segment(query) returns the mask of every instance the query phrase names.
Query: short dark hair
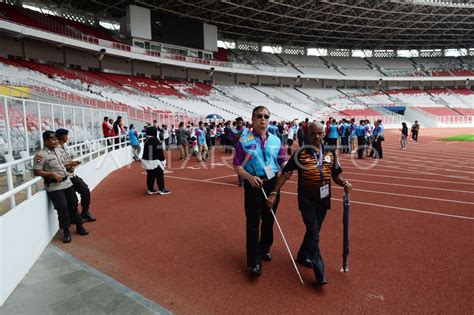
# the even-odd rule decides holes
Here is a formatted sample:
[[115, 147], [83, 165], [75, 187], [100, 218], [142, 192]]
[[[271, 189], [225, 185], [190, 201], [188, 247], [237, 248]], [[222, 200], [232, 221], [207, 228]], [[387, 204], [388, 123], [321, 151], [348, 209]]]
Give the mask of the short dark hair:
[[[241, 117], [237, 117], [235, 121], [238, 122], [239, 121], [243, 121], [243, 118]], [[255, 112], [255, 109], [254, 110]], [[253, 114], [252, 113], [252, 115], [253, 115]]]
[[104, 121], [108, 121], [109, 119], [106, 115], [104, 118]]
[[[261, 111], [259, 110], [264, 110], [264, 109], [268, 111], [269, 115], [270, 113], [270, 112], [268, 108], [264, 106], [258, 106], [254, 108], [252, 112], [252, 117], [254, 117], [256, 112]], [[241, 118], [240, 116], [239, 118]]]

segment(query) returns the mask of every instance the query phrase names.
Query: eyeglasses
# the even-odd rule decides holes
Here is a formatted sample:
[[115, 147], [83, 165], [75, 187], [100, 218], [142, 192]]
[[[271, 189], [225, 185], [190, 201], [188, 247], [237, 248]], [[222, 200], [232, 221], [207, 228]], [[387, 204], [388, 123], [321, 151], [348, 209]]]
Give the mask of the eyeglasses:
[[268, 120], [270, 117], [269, 115], [257, 114], [254, 116], [259, 119], [262, 119], [263, 118]]

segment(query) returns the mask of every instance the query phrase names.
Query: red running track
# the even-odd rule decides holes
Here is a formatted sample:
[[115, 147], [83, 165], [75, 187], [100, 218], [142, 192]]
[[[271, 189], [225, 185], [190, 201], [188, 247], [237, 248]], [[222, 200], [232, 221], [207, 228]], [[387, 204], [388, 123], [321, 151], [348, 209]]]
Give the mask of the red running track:
[[[424, 313], [473, 314], [474, 277], [472, 271], [474, 260], [473, 235], [474, 221], [474, 143], [436, 142], [437, 137], [462, 133], [468, 130], [436, 130], [422, 129], [418, 144], [409, 143], [408, 151], [399, 151], [397, 131], [388, 131], [384, 145], [384, 157], [375, 167], [363, 170], [371, 161], [352, 161], [348, 154], [341, 157], [344, 175], [351, 180], [355, 191], [351, 194], [350, 273], [340, 273], [342, 245], [342, 189], [334, 189], [333, 204], [321, 232], [321, 248], [325, 261], [329, 284], [323, 288], [313, 287], [314, 278], [312, 270], [299, 267], [306, 284], [300, 285], [276, 226], [272, 262], [264, 264], [262, 277], [250, 281], [246, 275], [245, 242], [245, 219], [243, 207], [243, 190], [236, 185], [236, 178], [222, 160], [222, 150], [218, 149], [214, 160], [202, 165], [193, 159], [182, 168], [176, 158], [176, 151], [170, 154], [172, 173], [166, 174], [166, 185], [174, 192], [167, 196], [145, 196], [145, 175], [139, 164], [113, 172], [93, 192], [93, 212], [98, 218], [98, 222], [86, 224], [91, 233], [88, 237], [73, 236], [73, 242], [64, 246], [57, 237], [54, 242], [64, 250], [175, 313], [217, 314], [228, 313]], [[283, 189], [282, 201], [277, 214], [292, 250], [295, 255], [304, 234], [304, 226], [297, 207], [296, 183], [287, 183]]]

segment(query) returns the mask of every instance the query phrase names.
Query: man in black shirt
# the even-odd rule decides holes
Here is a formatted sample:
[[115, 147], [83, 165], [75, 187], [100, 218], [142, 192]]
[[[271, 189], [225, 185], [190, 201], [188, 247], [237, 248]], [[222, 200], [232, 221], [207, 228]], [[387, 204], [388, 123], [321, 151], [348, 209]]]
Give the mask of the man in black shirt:
[[345, 192], [350, 192], [352, 188], [351, 184], [341, 176], [342, 171], [335, 151], [330, 150], [326, 150], [322, 147], [323, 129], [323, 125], [319, 123], [311, 123], [308, 128], [307, 143], [296, 151], [289, 160], [283, 170], [284, 175], [279, 178], [272, 192], [267, 199], [267, 205], [270, 209], [276, 201], [275, 194], [291, 176], [294, 170], [298, 170], [298, 203], [306, 228], [306, 233], [297, 256], [297, 261], [302, 265], [313, 268], [318, 283], [322, 285], [326, 284], [327, 280], [324, 271], [324, 264], [319, 247], [319, 234], [325, 217], [327, 212], [331, 206], [331, 179], [338, 185], [344, 187]]

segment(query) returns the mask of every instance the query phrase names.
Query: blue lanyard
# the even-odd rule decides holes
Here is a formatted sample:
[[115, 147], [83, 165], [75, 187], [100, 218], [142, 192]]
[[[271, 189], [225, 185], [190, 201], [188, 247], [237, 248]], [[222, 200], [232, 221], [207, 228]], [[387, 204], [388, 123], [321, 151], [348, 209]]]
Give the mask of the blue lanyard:
[[320, 148], [319, 155], [319, 160], [318, 158], [314, 150], [313, 149], [313, 154], [316, 161], [316, 165], [318, 168], [320, 173], [320, 177], [324, 186], [326, 183], [323, 170], [323, 165], [322, 148]]
[[259, 134], [256, 138], [255, 136], [255, 141], [257, 142], [258, 146], [262, 152], [263, 158], [264, 158], [265, 166], [267, 162], [267, 158], [265, 148], [265, 144], [268, 139], [268, 135], [263, 143], [261, 142], [261, 138]]

